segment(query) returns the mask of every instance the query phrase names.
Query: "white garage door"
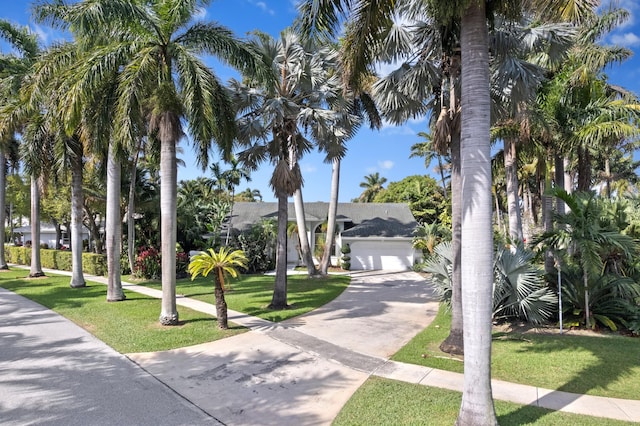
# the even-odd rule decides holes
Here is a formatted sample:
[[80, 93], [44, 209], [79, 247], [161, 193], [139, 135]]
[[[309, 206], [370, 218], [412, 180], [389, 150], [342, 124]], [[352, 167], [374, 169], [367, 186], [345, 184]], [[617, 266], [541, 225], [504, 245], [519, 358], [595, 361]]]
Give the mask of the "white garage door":
[[356, 241], [350, 242], [351, 252], [351, 270], [405, 270], [410, 269], [413, 265], [413, 250], [410, 241]]

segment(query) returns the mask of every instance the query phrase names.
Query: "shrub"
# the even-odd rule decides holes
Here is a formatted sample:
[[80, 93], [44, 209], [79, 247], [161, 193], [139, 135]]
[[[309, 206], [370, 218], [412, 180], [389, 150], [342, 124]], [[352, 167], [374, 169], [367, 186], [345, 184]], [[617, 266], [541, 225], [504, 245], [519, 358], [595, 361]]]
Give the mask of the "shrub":
[[143, 248], [138, 255], [135, 262], [133, 274], [136, 278], [145, 279], [159, 279], [161, 276], [161, 259], [160, 254], [157, 249], [153, 247]]
[[[493, 319], [517, 318], [536, 324], [544, 323], [553, 315], [557, 301], [555, 294], [545, 286], [543, 271], [531, 262], [534, 254], [520, 246], [516, 246], [513, 252], [504, 248], [499, 248], [495, 257], [494, 270]], [[450, 304], [452, 283], [452, 249], [449, 241], [436, 246], [433, 256], [426, 261], [425, 272], [431, 273], [431, 282], [435, 285], [436, 291], [443, 302]]]
[[107, 266], [106, 255], [91, 253], [83, 253], [82, 256], [83, 267], [83, 271], [91, 275], [104, 276], [107, 274]]
[[[72, 271], [72, 252], [67, 250], [45, 250], [40, 250], [42, 267], [67, 271]], [[105, 255], [90, 253], [82, 253], [83, 271], [88, 274], [101, 276], [105, 275], [107, 271]], [[23, 265], [29, 265], [31, 262], [31, 248], [27, 247], [13, 246], [9, 246], [5, 245], [5, 258], [8, 263]]]
[[176, 278], [184, 278], [188, 276], [187, 269], [189, 265], [190, 259], [188, 254], [182, 251], [176, 253]]
[[274, 222], [268, 220], [261, 223], [253, 225], [251, 229], [234, 237], [229, 246], [234, 249], [242, 250], [248, 260], [247, 269], [247, 273], [256, 273], [263, 272], [274, 269], [275, 265], [275, 235], [273, 226]]
[[348, 253], [351, 253], [350, 245], [349, 244], [345, 244], [345, 245], [341, 247], [341, 251], [343, 254], [341, 258], [341, 265], [342, 269], [346, 270], [350, 270], [351, 266], [351, 258]]

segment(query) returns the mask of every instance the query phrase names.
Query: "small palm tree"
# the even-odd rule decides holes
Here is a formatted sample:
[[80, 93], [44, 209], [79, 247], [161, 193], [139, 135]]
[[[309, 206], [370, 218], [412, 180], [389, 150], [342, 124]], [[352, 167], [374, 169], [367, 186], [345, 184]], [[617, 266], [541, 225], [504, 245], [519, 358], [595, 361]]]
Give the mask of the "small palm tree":
[[238, 277], [238, 268], [246, 269], [248, 260], [242, 250], [238, 250], [232, 251], [225, 247], [221, 247], [218, 252], [211, 248], [207, 251], [193, 256], [188, 267], [188, 271], [194, 280], [199, 274], [206, 278], [210, 272], [214, 271], [214, 282], [215, 288], [214, 292], [216, 303], [217, 322], [220, 329], [228, 329], [227, 306], [224, 296], [224, 276]]

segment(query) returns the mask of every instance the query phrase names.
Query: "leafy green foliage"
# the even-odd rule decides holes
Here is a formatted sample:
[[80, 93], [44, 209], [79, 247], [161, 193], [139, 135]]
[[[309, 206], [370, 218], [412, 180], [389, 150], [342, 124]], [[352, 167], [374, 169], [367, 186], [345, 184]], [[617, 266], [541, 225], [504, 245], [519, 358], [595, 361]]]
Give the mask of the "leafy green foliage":
[[531, 262], [535, 254], [525, 249], [521, 246], [516, 246], [511, 250], [504, 247], [498, 249], [495, 260], [494, 275], [494, 297], [493, 302], [494, 318], [520, 318], [534, 324], [540, 324], [548, 321], [556, 310], [557, 302], [557, 297], [550, 289], [545, 286], [544, 271]]
[[381, 190], [373, 199], [373, 202], [386, 203], [407, 203], [414, 216], [419, 223], [429, 223], [440, 222], [444, 224], [450, 223], [450, 201], [445, 198], [442, 189], [433, 178], [427, 175], [414, 175], [405, 178], [398, 182], [390, 182], [386, 189]]
[[[630, 328], [640, 313], [640, 307], [635, 301], [640, 295], [640, 285], [631, 278], [608, 273], [604, 275], [590, 277], [589, 286], [589, 309], [594, 320], [593, 327], [602, 326], [617, 332], [619, 326]], [[576, 324], [580, 323], [585, 310], [584, 283], [580, 270], [574, 266], [562, 269], [563, 309], [569, 322], [574, 320]]]
[[266, 220], [252, 226], [250, 230], [234, 236], [229, 246], [243, 251], [248, 259], [247, 268], [247, 273], [256, 273], [271, 270], [275, 267], [275, 248], [276, 240], [275, 225], [273, 220]]
[[[47, 268], [68, 271], [72, 271], [72, 255], [70, 251], [65, 250], [40, 249], [42, 268]], [[106, 255], [91, 253], [82, 253], [83, 272], [93, 275], [101, 276], [105, 275], [107, 271], [106, 260]], [[7, 262], [22, 265], [29, 265], [31, 262], [31, 249], [27, 247], [5, 245], [5, 254]]]
[[[493, 310], [494, 319], [518, 318], [536, 324], [544, 323], [554, 314], [557, 299], [554, 293], [546, 287], [543, 276], [544, 272], [532, 263], [534, 253], [526, 250], [521, 246], [514, 246], [512, 251], [503, 247], [497, 250], [494, 263]], [[452, 249], [449, 241], [438, 245], [435, 249], [434, 254], [425, 263], [424, 271], [431, 274], [431, 280], [441, 301], [450, 304], [452, 283]]]
[[[628, 234], [630, 226], [629, 204], [601, 199], [593, 193], [579, 193], [569, 194], [560, 189], [554, 189], [554, 195], [568, 205], [570, 211], [564, 215], [557, 216], [558, 227], [555, 231], [541, 235], [534, 242], [545, 248], [549, 248], [555, 251], [561, 265], [563, 284], [564, 310], [568, 313], [568, 317], [576, 319], [576, 325], [582, 324], [594, 328], [598, 323], [615, 331], [620, 325], [626, 326], [638, 308], [637, 299], [640, 288], [629, 276], [635, 273], [636, 241]], [[582, 315], [584, 320], [578, 320], [577, 315]]]

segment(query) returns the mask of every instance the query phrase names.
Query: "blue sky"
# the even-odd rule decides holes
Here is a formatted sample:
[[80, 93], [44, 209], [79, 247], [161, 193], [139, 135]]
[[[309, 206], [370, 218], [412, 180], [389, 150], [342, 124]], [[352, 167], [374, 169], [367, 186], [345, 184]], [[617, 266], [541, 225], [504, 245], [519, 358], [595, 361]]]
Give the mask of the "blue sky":
[[[359, 186], [366, 175], [377, 172], [390, 182], [397, 181], [411, 175], [428, 173], [433, 175], [433, 170], [426, 170], [422, 158], [409, 158], [411, 145], [419, 141], [416, 133], [427, 130], [427, 119], [423, 118], [411, 121], [402, 126], [385, 126], [379, 131], [371, 131], [364, 128], [347, 144], [348, 152], [341, 169], [340, 201], [345, 202], [357, 197], [363, 191]], [[204, 19], [215, 21], [230, 28], [241, 38], [256, 28], [276, 36], [280, 31], [291, 24], [296, 15], [295, 0], [214, 0], [201, 14]], [[631, 12], [630, 20], [602, 42], [621, 45], [633, 49], [636, 55], [623, 64], [607, 70], [611, 83], [620, 85], [640, 95], [640, 4], [637, 0], [620, 0], [618, 4]], [[304, 179], [303, 196], [305, 201], [328, 201], [330, 193], [331, 165], [323, 163], [323, 155], [313, 152], [306, 155], [300, 162]], [[29, 17], [30, 0], [2, 0], [1, 17], [23, 25], [29, 25], [39, 36], [45, 44], [60, 38], [61, 34], [51, 29], [33, 22]], [[268, 163], [252, 174], [252, 181], [241, 183], [238, 192], [248, 188], [260, 190], [265, 201], [275, 201], [274, 195], [268, 185], [272, 170]], [[201, 175], [208, 175], [208, 171], [203, 173], [196, 164], [188, 141], [184, 140], [180, 143], [183, 150], [181, 157], [187, 166], [179, 169], [179, 179], [192, 179]], [[210, 65], [224, 82], [237, 74], [211, 60]], [[210, 162], [220, 161], [214, 155]], [[223, 171], [228, 167], [221, 164]], [[7, 48], [0, 44], [1, 49]]]

